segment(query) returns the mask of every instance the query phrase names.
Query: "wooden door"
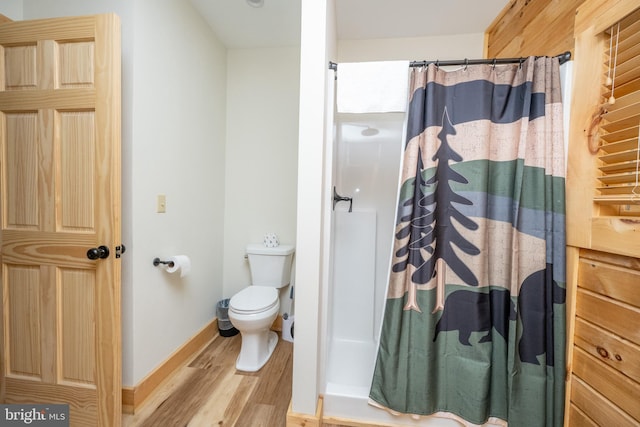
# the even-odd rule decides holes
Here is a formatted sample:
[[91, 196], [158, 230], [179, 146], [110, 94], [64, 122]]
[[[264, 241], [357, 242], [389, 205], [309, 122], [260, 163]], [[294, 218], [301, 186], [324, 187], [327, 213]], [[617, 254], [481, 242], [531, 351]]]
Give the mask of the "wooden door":
[[[120, 226], [120, 32], [118, 17], [114, 15], [91, 16], [3, 23], [0, 28], [0, 224], [2, 300], [1, 381], [0, 397], [4, 403], [69, 403], [71, 425], [116, 426], [121, 424], [121, 359], [120, 262], [117, 246], [121, 245]], [[88, 250], [102, 245], [110, 249], [109, 257], [88, 260]]]

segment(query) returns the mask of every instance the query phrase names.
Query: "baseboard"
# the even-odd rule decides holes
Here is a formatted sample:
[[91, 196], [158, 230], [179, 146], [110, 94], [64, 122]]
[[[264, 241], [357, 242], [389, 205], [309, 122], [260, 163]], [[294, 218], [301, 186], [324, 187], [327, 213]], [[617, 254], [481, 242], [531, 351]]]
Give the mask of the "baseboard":
[[323, 426], [327, 425], [345, 427], [402, 427], [407, 424], [397, 424], [381, 423], [369, 421], [360, 421], [347, 418], [337, 417], [322, 417]]
[[163, 381], [170, 377], [173, 372], [187, 362], [205, 345], [213, 339], [218, 332], [218, 322], [216, 317], [214, 319], [175, 351], [164, 361], [135, 386], [122, 388], [122, 412], [130, 414], [134, 414], [142, 404], [157, 388]]
[[314, 415], [294, 413], [292, 410], [292, 403], [290, 403], [287, 414], [286, 423], [286, 427], [321, 427], [323, 422], [322, 418], [323, 406], [323, 399], [321, 395], [318, 399], [316, 414]]
[[279, 332], [282, 332], [282, 328], [283, 320], [282, 315], [278, 315], [274, 321], [271, 327], [271, 330]]

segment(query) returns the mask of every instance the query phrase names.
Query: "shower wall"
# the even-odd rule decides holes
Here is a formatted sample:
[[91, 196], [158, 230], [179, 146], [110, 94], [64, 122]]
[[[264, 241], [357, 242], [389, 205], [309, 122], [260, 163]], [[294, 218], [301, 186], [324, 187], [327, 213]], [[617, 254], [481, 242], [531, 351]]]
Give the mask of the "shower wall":
[[349, 212], [349, 202], [343, 201], [336, 204], [333, 215], [332, 246], [332, 271], [330, 275], [328, 341], [327, 388], [338, 383], [359, 395], [368, 393], [368, 384], [372, 375], [378, 331], [382, 317], [382, 312], [385, 296], [394, 227], [400, 160], [403, 147], [402, 139], [404, 114], [396, 113], [381, 114], [338, 114], [335, 121], [336, 125], [334, 161], [334, 184], [338, 195], [352, 198], [352, 212]]
[[430, 417], [419, 420], [403, 417], [399, 418], [368, 404], [367, 400], [377, 352], [377, 343], [386, 293], [395, 224], [398, 184], [404, 141], [405, 114], [401, 113], [380, 114], [336, 114], [333, 161], [333, 182], [339, 195], [353, 198], [352, 212], [348, 212], [349, 202], [339, 202], [333, 212], [331, 257], [329, 277], [326, 368], [324, 386], [323, 418], [331, 422], [332, 417], [339, 420], [350, 419], [396, 425], [447, 427], [460, 426], [456, 421]]
[[[400, 159], [403, 147], [402, 139], [404, 114], [400, 113], [381, 114], [337, 114], [336, 119], [336, 148], [334, 184], [339, 195], [353, 198], [352, 213], [348, 212], [349, 202], [341, 202], [336, 205], [334, 217], [334, 268], [341, 271], [334, 272], [334, 279], [343, 280], [352, 286], [361, 285], [363, 293], [369, 293], [376, 301], [383, 302], [395, 216], [395, 209], [399, 175]], [[365, 331], [370, 338], [376, 332], [381, 315], [381, 304], [375, 304], [367, 322], [367, 330], [344, 326], [346, 331], [340, 335], [351, 339], [355, 333], [360, 338]], [[345, 299], [338, 298], [334, 303], [343, 303]], [[338, 315], [337, 321], [347, 321]], [[348, 276], [340, 279], [343, 272]]]

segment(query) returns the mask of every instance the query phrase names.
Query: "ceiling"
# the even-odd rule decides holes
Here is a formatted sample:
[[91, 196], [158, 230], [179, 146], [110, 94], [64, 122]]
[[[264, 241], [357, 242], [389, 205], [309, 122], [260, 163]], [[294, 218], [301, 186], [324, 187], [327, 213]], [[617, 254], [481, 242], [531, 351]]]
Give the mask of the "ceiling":
[[[483, 33], [494, 19], [511, 0], [335, 0], [336, 8], [337, 36], [339, 40], [413, 37], [454, 34]], [[298, 45], [300, 36], [300, 17], [301, 1], [316, 1], [314, 0], [264, 0], [264, 7], [254, 8], [248, 5], [245, 0], [189, 0], [214, 30], [224, 45], [229, 48], [247, 48]]]

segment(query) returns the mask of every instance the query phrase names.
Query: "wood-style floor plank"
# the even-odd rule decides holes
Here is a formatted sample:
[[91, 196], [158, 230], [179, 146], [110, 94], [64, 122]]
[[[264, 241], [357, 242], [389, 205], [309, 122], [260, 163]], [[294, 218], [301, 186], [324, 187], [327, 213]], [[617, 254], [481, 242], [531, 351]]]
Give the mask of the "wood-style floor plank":
[[259, 426], [278, 427], [286, 425], [286, 414], [291, 397], [292, 371], [292, 343], [280, 339], [272, 356], [262, 369], [255, 373], [240, 372], [235, 369], [235, 362], [241, 346], [241, 335], [230, 337], [217, 336], [187, 365], [180, 369], [158, 389], [134, 415], [123, 415], [123, 427], [170, 427], [183, 426], [196, 427], [219, 426], [254, 427]]
[[247, 407], [247, 410], [242, 413], [236, 424], [237, 427], [259, 427], [286, 426], [286, 416], [285, 419], [285, 424], [281, 424], [278, 416], [274, 412], [274, 408], [272, 405], [260, 404], [252, 404]]
[[236, 424], [242, 409], [247, 403], [249, 397], [255, 386], [258, 381], [258, 377], [246, 377], [229, 373], [211, 393], [208, 400], [189, 421], [188, 425], [194, 427], [208, 425], [232, 426]]
[[210, 394], [214, 392], [216, 388], [216, 384], [220, 381], [219, 377], [224, 375], [223, 368], [219, 367], [215, 367], [209, 370], [203, 370], [193, 371], [184, 383], [162, 403], [155, 410], [140, 426], [143, 427], [151, 427], [163, 425], [172, 426], [183, 426], [203, 405], [207, 401]]
[[206, 369], [212, 366], [234, 366], [236, 358], [239, 353], [241, 345], [240, 334], [233, 337], [226, 338], [218, 335], [211, 341], [199, 355], [195, 357], [193, 361], [188, 366], [193, 368]]

